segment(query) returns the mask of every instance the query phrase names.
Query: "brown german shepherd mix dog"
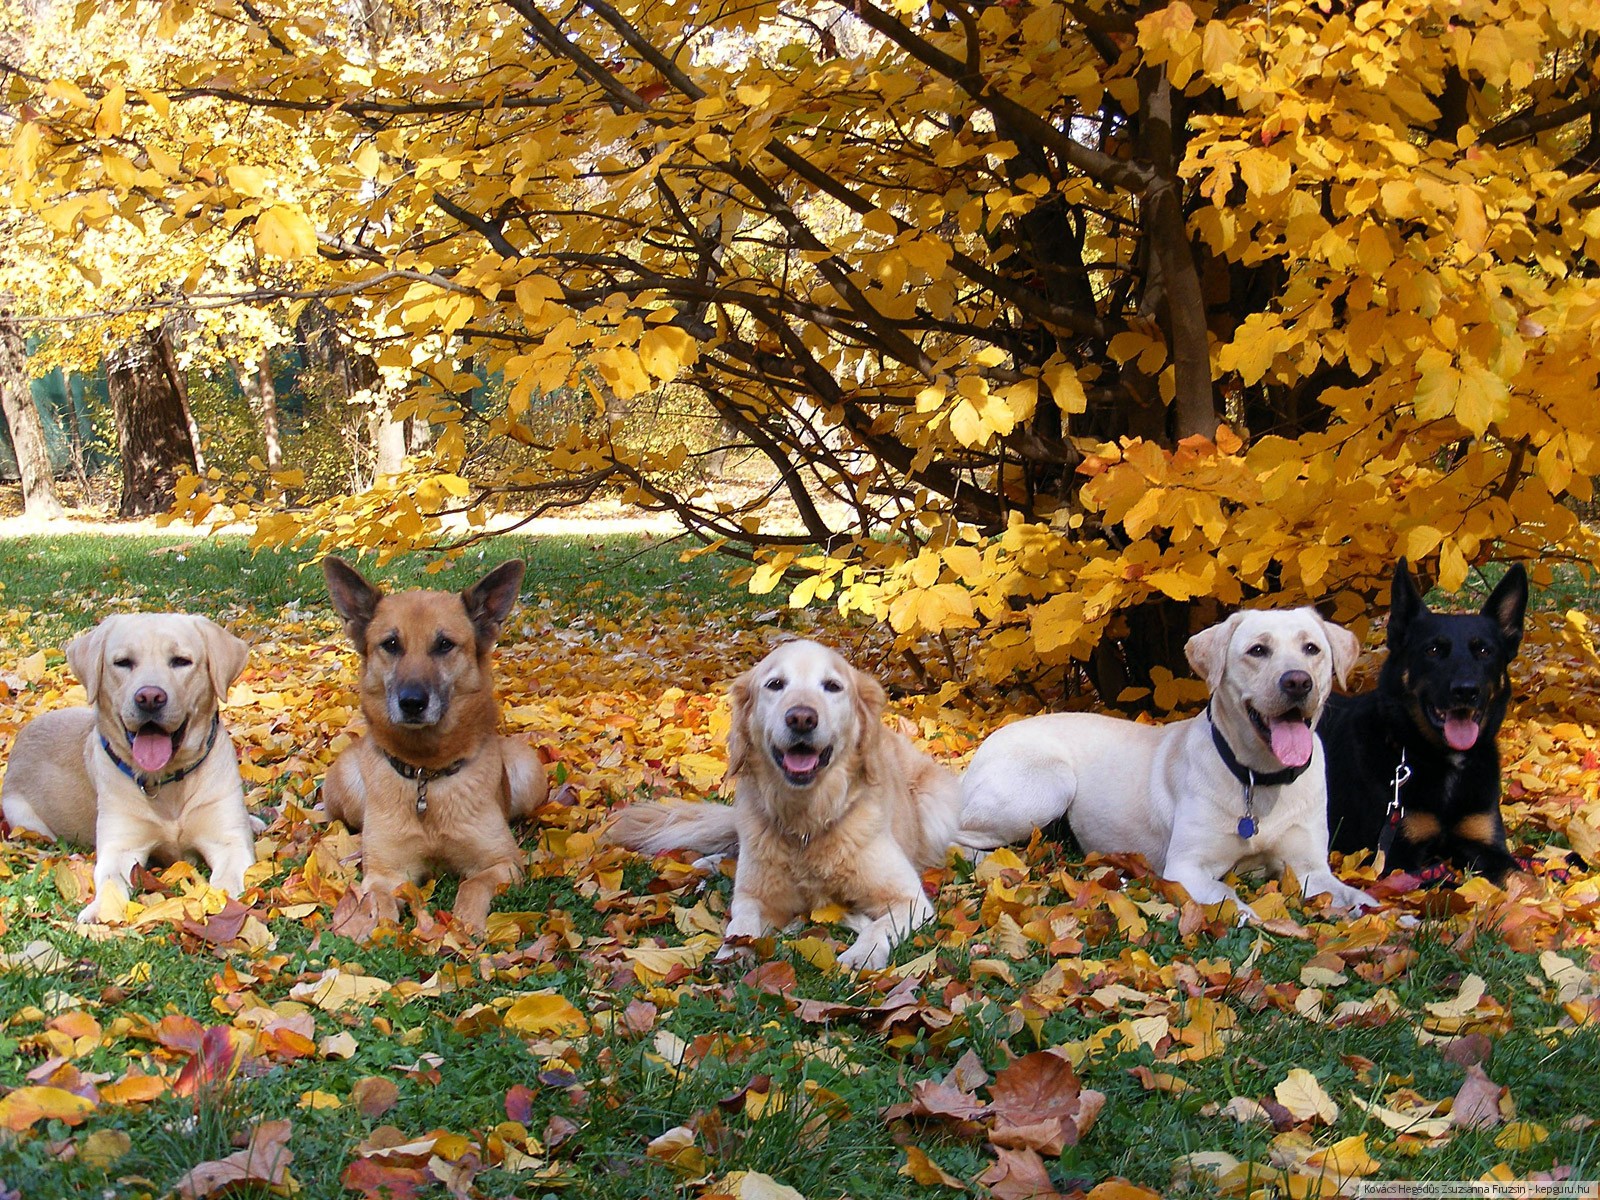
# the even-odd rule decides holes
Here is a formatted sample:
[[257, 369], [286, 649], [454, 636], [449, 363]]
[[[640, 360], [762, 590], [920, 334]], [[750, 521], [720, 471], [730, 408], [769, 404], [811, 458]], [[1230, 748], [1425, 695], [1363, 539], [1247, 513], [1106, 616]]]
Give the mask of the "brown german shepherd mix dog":
[[548, 796], [544, 764], [525, 742], [498, 734], [500, 714], [491, 672], [491, 657], [502, 626], [517, 598], [525, 567], [519, 559], [505, 563], [461, 593], [417, 590], [385, 595], [342, 560], [330, 557], [322, 564], [330, 595], [361, 658], [360, 694], [370, 734], [343, 751], [327, 774], [322, 790], [328, 814], [363, 834], [363, 889], [374, 897], [380, 917], [398, 918], [397, 888], [441, 870], [462, 876], [453, 914], [466, 929], [482, 932], [495, 893], [523, 878], [523, 854], [508, 821], [530, 815]]

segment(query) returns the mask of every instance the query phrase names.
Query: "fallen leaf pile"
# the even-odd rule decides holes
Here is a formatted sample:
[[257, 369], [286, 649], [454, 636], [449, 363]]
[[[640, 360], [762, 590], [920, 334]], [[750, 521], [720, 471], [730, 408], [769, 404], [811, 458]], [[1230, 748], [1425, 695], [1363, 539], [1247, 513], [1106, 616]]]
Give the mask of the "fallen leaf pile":
[[[242, 898], [223, 897], [189, 864], [141, 874], [119, 922], [87, 928], [71, 920], [90, 890], [91, 857], [26, 837], [8, 840], [0, 866], [0, 1196], [59, 1179], [117, 1194], [526, 1195], [774, 1197], [976, 1195], [1134, 1200], [1181, 1191], [1243, 1197], [1336, 1195], [1369, 1178], [1568, 1179], [1600, 1108], [1576, 1063], [1600, 1061], [1600, 878], [1566, 856], [1600, 862], [1600, 692], [1585, 625], [1558, 620], [1530, 639], [1520, 677], [1526, 696], [1505, 731], [1508, 827], [1535, 867], [1498, 888], [1481, 879], [1419, 889], [1404, 876], [1378, 880], [1359, 856], [1340, 871], [1385, 904], [1355, 921], [1298, 898], [1292, 880], [1245, 880], [1260, 926], [1239, 928], [1230, 909], [1203, 909], [1129, 859], [1077, 855], [1045, 838], [928, 875], [939, 916], [901, 948], [891, 972], [855, 980], [833, 967], [849, 935], [832, 911], [758, 945], [755, 965], [714, 964], [733, 868], [696, 866], [688, 853], [647, 861], [596, 841], [610, 808], [639, 798], [717, 796], [728, 720], [725, 684], [786, 631], [818, 635], [904, 689], [914, 684], [874, 630], [804, 613], [654, 609], [602, 616], [577, 604], [539, 606], [512, 619], [497, 660], [506, 727], [539, 746], [555, 781], [549, 803], [522, 831], [531, 878], [497, 900], [485, 938], [474, 941], [449, 919], [450, 880], [424, 886], [398, 926], [358, 902], [359, 841], [316, 809], [318, 781], [358, 725], [353, 660], [329, 612], [225, 613], [254, 649], [225, 710], [253, 809], [270, 822]], [[1009, 711], [972, 709], [950, 695], [897, 701], [890, 719], [956, 767]], [[1, 736], [38, 711], [82, 701], [56, 646], [28, 646], [5, 674]]]

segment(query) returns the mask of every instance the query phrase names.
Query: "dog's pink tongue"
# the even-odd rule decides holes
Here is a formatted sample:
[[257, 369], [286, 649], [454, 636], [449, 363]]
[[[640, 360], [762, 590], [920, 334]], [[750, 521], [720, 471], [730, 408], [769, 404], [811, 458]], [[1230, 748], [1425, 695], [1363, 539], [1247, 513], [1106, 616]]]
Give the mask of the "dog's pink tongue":
[[173, 754], [172, 736], [158, 729], [150, 731], [141, 731], [135, 735], [132, 745], [132, 756], [140, 769], [148, 773], [158, 772], [166, 766]]
[[1448, 716], [1444, 724], [1445, 739], [1452, 749], [1459, 751], [1470, 750], [1475, 744], [1481, 731], [1477, 721], [1469, 717]]
[[813, 752], [806, 752], [791, 750], [784, 752], [783, 761], [785, 769], [794, 774], [807, 774], [815, 769], [820, 759], [820, 754]]
[[1313, 730], [1302, 721], [1297, 719], [1285, 719], [1271, 722], [1271, 747], [1275, 756], [1287, 767], [1302, 767], [1310, 761], [1313, 751]]

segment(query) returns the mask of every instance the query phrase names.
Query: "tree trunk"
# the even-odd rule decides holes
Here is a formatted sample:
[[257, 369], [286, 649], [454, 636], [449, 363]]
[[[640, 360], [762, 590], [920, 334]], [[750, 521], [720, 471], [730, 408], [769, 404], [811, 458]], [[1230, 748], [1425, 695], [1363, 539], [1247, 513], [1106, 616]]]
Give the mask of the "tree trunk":
[[118, 514], [124, 518], [149, 515], [167, 510], [174, 502], [176, 481], [181, 475], [200, 472], [185, 405], [173, 382], [177, 379], [169, 336], [164, 328], [142, 331], [107, 359], [107, 383], [115, 417], [121, 462], [122, 496]]
[[24, 501], [24, 515], [35, 520], [61, 517], [64, 511], [54, 489], [53, 473], [41, 419], [33, 401], [26, 365], [25, 341], [13, 317], [9, 303], [0, 298], [0, 402], [16, 456]]
[[396, 474], [403, 470], [407, 450], [406, 446], [405, 423], [394, 419], [392, 415], [392, 406], [388, 401], [379, 400], [374, 405], [369, 418], [369, 426], [375, 451], [374, 478]]
[[189, 438], [195, 472], [201, 475], [205, 474], [206, 466], [201, 447], [200, 433], [189, 402], [186, 379], [176, 360], [175, 350], [170, 337], [163, 328], [156, 344], [159, 364], [166, 378], [167, 385], [176, 397]]
[[263, 437], [266, 463], [269, 471], [281, 471], [283, 463], [276, 392], [272, 377], [268, 352], [263, 351], [250, 372], [240, 362], [230, 357], [229, 361], [239, 387], [247, 402], [260, 419]]

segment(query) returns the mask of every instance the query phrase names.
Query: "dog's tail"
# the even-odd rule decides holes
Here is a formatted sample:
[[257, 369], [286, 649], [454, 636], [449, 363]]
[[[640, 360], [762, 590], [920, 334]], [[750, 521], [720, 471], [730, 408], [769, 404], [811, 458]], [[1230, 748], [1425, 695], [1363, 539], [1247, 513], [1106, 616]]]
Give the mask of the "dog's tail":
[[602, 835], [604, 840], [643, 853], [655, 854], [674, 849], [689, 849], [703, 855], [731, 855], [737, 852], [738, 838], [734, 809], [728, 805], [706, 802], [648, 802], [628, 806], [616, 814]]

